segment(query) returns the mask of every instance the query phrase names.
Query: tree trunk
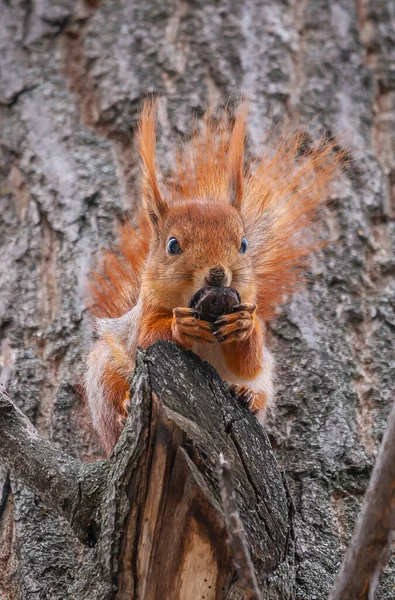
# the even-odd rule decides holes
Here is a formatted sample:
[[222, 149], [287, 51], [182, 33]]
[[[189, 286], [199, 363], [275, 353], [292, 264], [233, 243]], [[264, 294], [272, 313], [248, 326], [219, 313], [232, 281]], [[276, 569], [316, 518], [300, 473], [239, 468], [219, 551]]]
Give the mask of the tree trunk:
[[[272, 345], [277, 361], [277, 408], [269, 423], [270, 439], [281, 468], [286, 472], [296, 510], [296, 599], [326, 598], [352, 530], [394, 394], [395, 271], [393, 262], [395, 194], [395, 54], [395, 6], [392, 0], [369, 4], [366, 0], [263, 0], [204, 2], [73, 2], [69, 0], [33, 2], [0, 0], [0, 133], [1, 138], [0, 307], [1, 376], [12, 397], [44, 436], [74, 457], [93, 462], [102, 457], [84, 405], [76, 392], [91, 337], [91, 326], [84, 302], [84, 281], [97, 248], [114, 239], [117, 219], [126, 211], [133, 213], [139, 195], [134, 128], [141, 101], [146, 92], [159, 93], [162, 167], [166, 167], [168, 142], [175, 134], [188, 135], [195, 116], [201, 116], [208, 96], [224, 100], [241, 92], [251, 98], [249, 141], [251, 154], [258, 152], [265, 129], [296, 112], [313, 137], [321, 125], [350, 149], [350, 161], [325, 221], [333, 243], [315, 256], [308, 286], [289, 303], [283, 317], [272, 324]], [[11, 474], [0, 472], [0, 599], [69, 598], [79, 569], [97, 549], [86, 551], [65, 520], [57, 516]], [[195, 485], [196, 463], [180, 442], [174, 465]], [[395, 584], [395, 566], [392, 560], [384, 573], [375, 598], [392, 598]], [[282, 482], [277, 478], [275, 502], [285, 508]], [[274, 561], [266, 535], [260, 560]], [[121, 578], [133, 577], [126, 560], [120, 568]], [[233, 475], [238, 493], [244, 484], [238, 469]], [[287, 565], [288, 589], [292, 591], [292, 571]], [[199, 538], [204, 523], [196, 523]], [[266, 438], [256, 433], [260, 445]]]

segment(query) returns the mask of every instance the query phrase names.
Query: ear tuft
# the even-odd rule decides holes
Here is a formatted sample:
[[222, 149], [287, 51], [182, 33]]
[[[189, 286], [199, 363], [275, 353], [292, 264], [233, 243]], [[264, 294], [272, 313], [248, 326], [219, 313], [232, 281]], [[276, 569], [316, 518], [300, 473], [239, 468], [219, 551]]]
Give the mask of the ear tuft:
[[168, 206], [161, 194], [158, 182], [156, 163], [156, 117], [157, 105], [156, 100], [146, 100], [143, 105], [138, 130], [138, 134], [139, 148], [142, 161], [142, 191], [143, 205], [149, 219], [153, 227], [157, 229], [160, 221], [164, 218], [168, 210]]
[[229, 195], [231, 204], [240, 211], [243, 197], [244, 183], [244, 151], [246, 132], [246, 119], [248, 112], [248, 101], [243, 101], [238, 108], [230, 138], [228, 159]]

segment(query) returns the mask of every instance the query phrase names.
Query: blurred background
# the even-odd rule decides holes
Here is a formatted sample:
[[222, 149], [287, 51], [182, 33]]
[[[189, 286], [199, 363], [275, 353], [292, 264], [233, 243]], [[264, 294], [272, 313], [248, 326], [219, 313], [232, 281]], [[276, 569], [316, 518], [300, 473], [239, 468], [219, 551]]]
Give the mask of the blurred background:
[[[159, 96], [159, 161], [165, 172], [173, 160], [168, 146], [174, 137], [189, 137], [195, 118], [200, 119], [208, 102], [234, 104], [242, 93], [251, 100], [247, 144], [252, 157], [260, 151], [265, 132], [285, 119], [295, 118], [315, 139], [324, 129], [349, 147], [350, 159], [326, 213], [324, 232], [334, 242], [314, 256], [307, 286], [291, 300], [282, 317], [271, 324], [271, 345], [277, 361], [277, 408], [269, 423], [270, 438], [277, 458], [288, 479], [295, 508], [296, 559], [296, 599], [312, 600], [326, 597], [353, 528], [395, 390], [395, 266], [393, 253], [395, 233], [395, 7], [393, 0], [283, 0], [143, 1], [0, 0], [0, 378], [13, 398], [41, 432], [66, 451], [85, 460], [98, 460], [102, 455], [78, 389], [85, 357], [91, 342], [92, 328], [84, 297], [87, 273], [99, 248], [115, 240], [118, 222], [126, 212], [132, 219], [139, 197], [139, 171], [134, 129], [143, 98], [152, 92]], [[73, 569], [77, 569], [83, 552], [67, 524], [46, 510], [40, 500], [0, 468], [0, 598], [65, 598]], [[395, 566], [393, 558], [385, 570], [376, 599], [394, 598]], [[47, 570], [48, 559], [56, 566]]]

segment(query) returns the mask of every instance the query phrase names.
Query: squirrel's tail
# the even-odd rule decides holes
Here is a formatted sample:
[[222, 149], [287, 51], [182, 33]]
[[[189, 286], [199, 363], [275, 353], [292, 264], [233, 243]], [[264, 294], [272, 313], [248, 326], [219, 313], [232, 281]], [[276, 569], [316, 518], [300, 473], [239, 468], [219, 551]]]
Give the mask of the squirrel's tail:
[[271, 149], [264, 153], [253, 169], [247, 174], [244, 187], [244, 197], [241, 211], [245, 225], [258, 288], [258, 304], [260, 317], [265, 320], [274, 316], [276, 308], [299, 283], [309, 254], [324, 244], [318, 234], [316, 223], [320, 210], [330, 194], [331, 185], [339, 173], [339, 163], [344, 163], [346, 154], [333, 140], [323, 138], [315, 144], [306, 139], [305, 134], [295, 131], [286, 131], [270, 144]]
[[106, 317], [117, 318], [129, 311], [137, 302], [140, 289], [141, 275], [148, 255], [151, 232], [149, 225], [144, 213], [140, 213], [138, 220], [138, 224], [135, 229], [130, 223], [123, 223], [120, 227], [117, 246], [110, 250], [104, 250], [101, 255], [101, 261], [89, 272], [89, 296], [88, 301], [89, 307], [94, 316], [101, 318]]

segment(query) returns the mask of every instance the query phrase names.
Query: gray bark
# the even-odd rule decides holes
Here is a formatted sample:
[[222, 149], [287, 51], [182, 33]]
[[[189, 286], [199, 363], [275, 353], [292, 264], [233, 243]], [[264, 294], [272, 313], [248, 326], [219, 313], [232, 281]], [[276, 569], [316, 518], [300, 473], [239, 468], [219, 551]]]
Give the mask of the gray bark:
[[74, 532], [83, 543], [96, 544], [99, 527], [96, 513], [100, 504], [102, 491], [106, 483], [108, 466], [105, 462], [84, 463], [68, 456], [47, 440], [40, 436], [27, 417], [14, 404], [5, 390], [0, 386], [0, 462], [43, 500], [46, 507], [56, 511], [68, 520]]
[[[160, 93], [161, 165], [166, 168], [168, 144], [174, 134], [188, 134], [195, 115], [201, 116], [208, 94], [224, 99], [241, 92], [252, 98], [249, 139], [251, 154], [257, 153], [264, 130], [296, 111], [313, 136], [324, 126], [350, 147], [351, 161], [327, 215], [326, 228], [334, 243], [314, 257], [311, 277], [305, 289], [290, 302], [282, 318], [272, 324], [272, 346], [277, 359], [277, 410], [270, 420], [270, 436], [279, 464], [286, 472], [296, 509], [297, 600], [324, 598], [329, 591], [354, 525], [394, 395], [394, 301], [395, 117], [395, 4], [390, 0], [370, 4], [364, 0], [263, 0], [204, 2], [73, 2], [69, 0], [31, 3], [3, 0], [0, 5], [0, 199], [1, 207], [0, 330], [2, 378], [14, 400], [44, 436], [76, 458], [93, 461], [102, 457], [86, 409], [76, 391], [92, 331], [83, 298], [86, 273], [97, 249], [114, 238], [118, 217], [126, 210], [133, 212], [138, 196], [134, 127], [140, 102], [147, 91]], [[0, 598], [65, 598], [85, 554], [67, 523], [47, 509], [32, 492], [2, 470], [0, 484]], [[392, 558], [382, 577], [375, 598], [391, 598], [395, 584], [395, 565]]]
[[395, 524], [395, 403], [392, 408], [388, 422], [379, 451], [355, 530], [345, 556], [333, 590], [330, 596], [330, 600], [351, 600], [355, 598], [363, 598], [372, 599], [382, 571], [387, 562], [394, 536]]

